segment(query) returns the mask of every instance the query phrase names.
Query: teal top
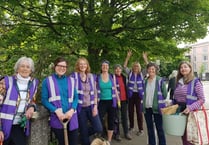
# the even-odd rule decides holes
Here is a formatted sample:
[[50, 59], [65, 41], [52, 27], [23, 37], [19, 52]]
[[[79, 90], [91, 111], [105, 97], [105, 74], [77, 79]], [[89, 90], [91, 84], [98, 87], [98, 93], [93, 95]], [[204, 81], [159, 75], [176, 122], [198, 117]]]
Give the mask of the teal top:
[[[69, 100], [68, 95], [68, 89], [67, 80], [67, 76], [63, 75], [62, 77], [58, 77], [55, 73], [55, 77], [57, 81], [57, 85], [60, 92], [62, 108], [64, 113], [68, 111], [69, 109], [68, 98]], [[43, 105], [51, 111], [49, 112], [55, 112], [56, 108], [57, 109], [53, 104], [49, 102], [49, 94], [47, 84], [47, 82], [45, 78], [42, 83], [41, 96], [42, 96], [41, 99]], [[74, 96], [72, 104], [72, 108], [75, 110], [76, 110], [78, 102], [78, 94], [76, 89], [74, 89]]]
[[99, 83], [101, 94], [100, 100], [112, 100], [112, 83], [110, 79], [109, 78], [108, 82], [103, 82], [101, 78], [99, 82]]

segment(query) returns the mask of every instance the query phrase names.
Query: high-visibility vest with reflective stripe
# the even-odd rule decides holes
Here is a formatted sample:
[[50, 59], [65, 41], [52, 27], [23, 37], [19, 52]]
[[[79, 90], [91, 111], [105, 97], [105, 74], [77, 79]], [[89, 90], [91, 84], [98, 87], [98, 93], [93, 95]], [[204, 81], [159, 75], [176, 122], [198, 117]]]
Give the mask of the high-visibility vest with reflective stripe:
[[[61, 100], [61, 98], [58, 86], [56, 85], [58, 84], [56, 79], [55, 76], [56, 75], [53, 75], [46, 78], [46, 79], [49, 95], [49, 102], [50, 102], [58, 109], [62, 109]], [[69, 109], [71, 109], [74, 95], [75, 83], [74, 79], [71, 77], [67, 77], [67, 84], [66, 84], [68, 87], [68, 99]], [[63, 126], [61, 122], [59, 120], [56, 114], [55, 113], [51, 113], [50, 116], [50, 126], [54, 128], [63, 128]], [[70, 121], [69, 130], [73, 130], [78, 128], [78, 125], [77, 112], [75, 111]]]
[[[2, 128], [3, 133], [4, 131], [4, 136], [6, 140], [9, 137], [13, 121], [14, 117], [15, 114], [18, 107], [17, 104], [17, 102], [19, 94], [17, 88], [17, 80], [15, 76], [7, 76], [3, 79], [5, 80], [6, 90], [7, 90], [5, 99], [2, 105], [0, 116], [1, 120]], [[33, 100], [37, 91], [38, 81], [39, 80], [34, 79], [29, 81], [29, 99], [27, 103], [25, 104], [27, 105]], [[30, 130], [29, 129], [30, 125], [28, 120], [26, 124], [26, 128], [25, 132], [28, 137]], [[28, 106], [24, 107], [27, 108], [27, 107]]]
[[[110, 73], [109, 76], [109, 78], [112, 84], [112, 98], [113, 102], [112, 106], [115, 107], [117, 106], [117, 100], [115, 90], [114, 82], [112, 77]], [[98, 83], [97, 87], [98, 95], [98, 99], [100, 99], [101, 95], [100, 87], [99, 82], [100, 78], [101, 80], [101, 75], [98, 75], [97, 82]]]
[[189, 103], [189, 105], [195, 102], [195, 100], [196, 102], [198, 98], [197, 97], [197, 93], [196, 95], [195, 88], [194, 89], [195, 85], [199, 80], [200, 79], [196, 78], [194, 79], [188, 84], [187, 88], [187, 92], [186, 101], [188, 105]]
[[144, 94], [144, 82], [143, 78], [142, 73], [137, 74], [137, 75], [136, 77], [132, 71], [129, 73], [128, 80], [128, 97], [131, 98], [133, 94], [134, 87], [135, 81], [137, 85], [137, 88], [139, 96], [141, 99], [142, 101]]
[[[77, 85], [75, 85], [78, 92], [79, 101], [78, 102], [78, 112], [80, 112], [83, 102], [84, 95], [81, 81], [81, 78], [78, 72], [75, 72], [70, 75], [74, 78], [75, 78], [75, 84]], [[95, 101], [94, 103], [95, 96], [94, 94], [95, 92], [94, 93], [95, 85], [95, 76], [93, 74], [89, 73], [87, 75], [87, 81], [89, 82], [90, 88], [90, 100], [91, 108], [93, 109]]]
[[162, 89], [163, 81], [164, 81], [161, 77], [158, 81], [158, 87], [157, 85], [158, 89], [158, 96], [157, 94], [158, 98], [158, 103], [159, 111], [161, 114], [161, 108], [164, 108], [165, 106], [165, 100], [162, 93]]

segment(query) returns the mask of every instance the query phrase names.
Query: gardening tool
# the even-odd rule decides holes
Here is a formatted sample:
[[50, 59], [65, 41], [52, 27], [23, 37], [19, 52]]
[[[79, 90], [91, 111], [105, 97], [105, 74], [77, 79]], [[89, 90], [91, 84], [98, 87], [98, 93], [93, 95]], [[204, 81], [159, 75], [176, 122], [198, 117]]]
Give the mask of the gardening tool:
[[60, 123], [62, 123], [64, 130], [64, 137], [65, 145], [69, 145], [68, 134], [67, 129], [67, 125], [69, 121], [69, 119], [65, 119]]

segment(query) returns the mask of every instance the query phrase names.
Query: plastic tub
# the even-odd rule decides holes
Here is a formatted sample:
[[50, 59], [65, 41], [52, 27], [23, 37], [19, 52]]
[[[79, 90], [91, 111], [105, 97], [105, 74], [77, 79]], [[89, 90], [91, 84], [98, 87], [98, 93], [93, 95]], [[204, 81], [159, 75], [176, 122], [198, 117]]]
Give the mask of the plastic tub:
[[162, 115], [163, 119], [163, 127], [166, 134], [170, 135], [179, 136], [183, 136], [184, 132], [185, 132], [186, 124], [187, 117], [184, 115]]

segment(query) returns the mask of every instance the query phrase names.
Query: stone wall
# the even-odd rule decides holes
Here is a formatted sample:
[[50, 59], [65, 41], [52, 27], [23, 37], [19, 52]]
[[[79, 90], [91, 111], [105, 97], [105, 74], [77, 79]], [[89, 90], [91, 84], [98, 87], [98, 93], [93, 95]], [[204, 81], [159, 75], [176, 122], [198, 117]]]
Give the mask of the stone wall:
[[48, 145], [50, 133], [50, 129], [48, 121], [49, 119], [49, 114], [47, 110], [41, 105], [38, 105], [38, 114], [36, 119], [32, 119], [31, 124], [31, 133], [28, 141], [28, 145]]

